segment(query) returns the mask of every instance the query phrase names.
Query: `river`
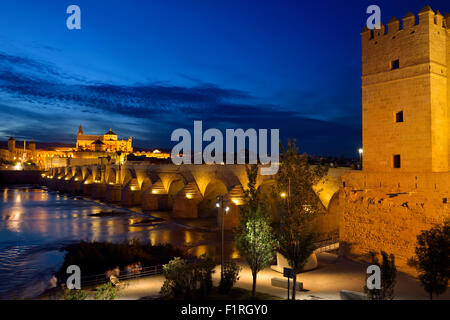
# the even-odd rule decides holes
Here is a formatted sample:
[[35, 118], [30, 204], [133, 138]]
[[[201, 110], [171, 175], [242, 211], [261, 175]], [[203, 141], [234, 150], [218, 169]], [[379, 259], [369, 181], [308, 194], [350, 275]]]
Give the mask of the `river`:
[[[215, 229], [215, 219], [179, 220], [173, 221], [169, 212], [160, 212], [142, 213], [139, 208], [123, 208], [106, 204], [81, 197], [60, 194], [41, 187], [19, 186], [0, 190], [0, 299], [19, 299], [35, 297], [44, 291], [52, 274], [59, 269], [63, 261], [65, 252], [60, 250], [64, 245], [82, 240], [120, 242], [133, 239], [144, 241], [150, 241], [154, 244], [161, 243], [169, 243], [186, 249], [189, 254], [198, 255], [206, 253], [217, 258], [220, 250], [218, 233]], [[225, 258], [237, 258], [237, 253], [230, 233], [226, 235], [225, 250]], [[165, 219], [157, 224], [147, 222], [151, 217], [159, 217]], [[120, 214], [106, 216], [97, 214], [107, 211], [120, 211]]]

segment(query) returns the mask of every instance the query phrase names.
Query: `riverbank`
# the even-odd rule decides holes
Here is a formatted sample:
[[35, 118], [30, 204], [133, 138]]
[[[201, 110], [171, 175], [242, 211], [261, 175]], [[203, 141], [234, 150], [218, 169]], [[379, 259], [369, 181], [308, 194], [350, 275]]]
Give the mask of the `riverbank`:
[[[220, 257], [220, 237], [216, 231], [215, 219], [174, 220], [169, 212], [142, 212], [137, 208], [129, 208], [106, 204], [93, 199], [50, 191], [40, 187], [30, 186], [10, 187], [0, 188], [0, 299], [19, 299], [35, 297], [45, 289], [52, 275], [59, 270], [64, 260], [65, 252], [59, 251], [63, 247], [81, 241], [107, 241], [115, 243], [136, 239], [154, 244], [168, 243], [181, 248], [189, 255], [198, 256], [205, 253], [214, 257]], [[225, 235], [225, 256], [229, 258], [237, 258], [237, 253], [231, 233]], [[108, 215], [101, 212], [121, 212], [121, 214]]]
[[0, 170], [0, 187], [18, 185], [40, 185], [42, 181], [42, 175], [43, 171], [37, 170]]

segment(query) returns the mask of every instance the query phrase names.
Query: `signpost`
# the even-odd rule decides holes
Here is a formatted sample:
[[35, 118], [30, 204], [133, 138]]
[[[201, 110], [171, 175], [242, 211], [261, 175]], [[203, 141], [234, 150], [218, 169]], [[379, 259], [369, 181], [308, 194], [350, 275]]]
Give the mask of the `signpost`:
[[[294, 276], [294, 271], [293, 269], [284, 267], [283, 270], [283, 276], [288, 278], [287, 292], [288, 294], [287, 298], [289, 301], [289, 292], [290, 278], [293, 278]], [[292, 289], [295, 290], [295, 288]]]

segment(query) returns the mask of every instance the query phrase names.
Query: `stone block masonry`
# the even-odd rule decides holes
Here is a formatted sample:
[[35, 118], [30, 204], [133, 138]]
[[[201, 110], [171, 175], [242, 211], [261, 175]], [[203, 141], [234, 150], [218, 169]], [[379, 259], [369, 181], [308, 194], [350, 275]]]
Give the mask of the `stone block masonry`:
[[442, 223], [450, 216], [450, 146], [450, 111], [450, 85], [448, 69], [450, 61], [450, 14], [443, 15], [427, 6], [418, 13], [418, 17], [408, 12], [403, 18], [403, 25], [397, 18], [392, 18], [387, 25], [372, 31], [364, 28], [361, 34], [362, 50], [362, 94], [363, 172], [346, 173], [342, 178], [339, 194], [340, 252], [346, 256], [368, 260], [372, 251], [378, 253], [382, 250], [395, 255], [398, 269], [415, 274], [415, 270], [407, 265], [408, 259], [414, 256], [417, 236], [420, 232]]

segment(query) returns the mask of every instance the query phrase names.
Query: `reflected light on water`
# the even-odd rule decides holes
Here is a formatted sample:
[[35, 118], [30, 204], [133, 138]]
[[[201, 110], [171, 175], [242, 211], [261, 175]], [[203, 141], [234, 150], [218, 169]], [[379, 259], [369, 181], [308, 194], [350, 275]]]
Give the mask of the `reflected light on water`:
[[21, 220], [22, 212], [21, 208], [16, 208], [9, 217], [7, 223], [7, 229], [14, 232], [20, 232], [21, 230], [20, 228], [21, 224]]
[[[106, 215], [92, 216], [103, 211], [117, 210], [117, 206], [110, 206], [100, 203], [66, 196], [40, 189], [30, 189], [9, 188], [1, 191], [3, 195], [0, 204], [0, 255], [5, 252], [12, 242], [16, 243], [19, 251], [23, 250], [27, 253], [12, 257], [0, 259], [0, 299], [2, 290], [5, 285], [23, 285], [36, 276], [36, 268], [40, 268], [44, 265], [48, 270], [42, 271], [40, 276], [50, 277], [52, 272], [58, 269], [62, 261], [63, 254], [59, 249], [67, 243], [83, 240], [90, 241], [102, 241], [121, 242], [127, 240], [138, 239], [144, 242], [150, 240], [152, 244], [163, 244], [168, 243], [181, 248], [189, 249], [188, 253], [198, 256], [206, 253], [217, 259], [220, 255], [220, 241], [217, 233], [184, 226], [188, 225], [214, 228], [216, 223], [215, 219], [200, 221], [183, 221], [181, 225], [172, 221], [170, 213], [164, 212], [155, 212], [151, 215], [169, 219], [162, 221], [154, 222], [150, 216], [135, 212], [117, 215]], [[239, 257], [230, 235], [225, 242], [225, 253], [226, 259]], [[36, 251], [28, 253], [29, 247], [36, 248]], [[21, 276], [26, 273], [26, 277]]]

